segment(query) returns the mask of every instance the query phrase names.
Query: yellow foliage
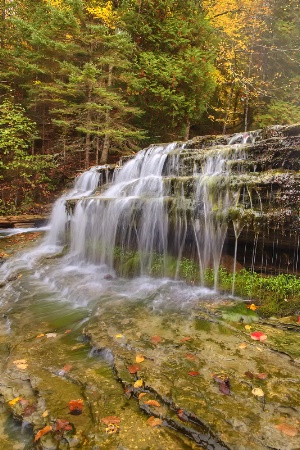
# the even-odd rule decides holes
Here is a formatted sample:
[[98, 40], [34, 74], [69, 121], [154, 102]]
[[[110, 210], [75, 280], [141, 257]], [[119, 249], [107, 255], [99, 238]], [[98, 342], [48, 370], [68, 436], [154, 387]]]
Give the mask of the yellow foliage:
[[113, 10], [113, 6], [112, 1], [109, 0], [106, 4], [106, 5], [102, 7], [103, 6], [86, 7], [87, 12], [91, 14], [95, 18], [101, 19], [106, 26], [112, 29], [116, 29], [116, 22], [118, 18], [118, 17], [117, 13]]

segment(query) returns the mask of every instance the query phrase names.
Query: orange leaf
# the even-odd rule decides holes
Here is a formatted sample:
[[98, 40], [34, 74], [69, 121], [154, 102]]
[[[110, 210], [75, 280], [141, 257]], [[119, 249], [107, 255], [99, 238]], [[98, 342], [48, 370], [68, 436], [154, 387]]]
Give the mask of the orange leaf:
[[160, 336], [154, 335], [156, 336], [152, 336], [151, 339], [152, 343], [156, 344], [162, 341], [162, 338]]
[[108, 416], [101, 419], [101, 421], [105, 424], [107, 425], [112, 424], [118, 424], [122, 421], [121, 420], [119, 417], [115, 416]]
[[192, 371], [188, 372], [188, 376], [189, 375], [193, 377], [198, 376], [200, 373], [196, 371]]
[[128, 369], [131, 374], [135, 374], [136, 373], [140, 370], [140, 367], [138, 365], [134, 364], [134, 365], [128, 367]]
[[63, 368], [64, 372], [69, 372], [72, 368], [73, 366], [70, 364], [66, 364]]
[[146, 395], [148, 394], [146, 393], [140, 393], [138, 396], [138, 398], [139, 400]]
[[52, 427], [48, 425], [46, 426], [42, 429], [38, 431], [34, 439], [34, 443], [35, 442], [41, 438], [43, 436], [49, 432], [52, 431]]
[[274, 426], [274, 427], [283, 433], [289, 436], [293, 437], [297, 435], [298, 433], [298, 429], [288, 424], [284, 423]]
[[74, 415], [79, 415], [82, 413], [83, 405], [83, 400], [79, 399], [77, 400], [71, 400], [68, 404], [69, 410], [70, 408], [70, 413]]
[[191, 340], [193, 338], [189, 337], [183, 337], [181, 340], [181, 342], [186, 342]]
[[195, 355], [188, 353], [187, 355], [186, 353], [186, 358], [190, 360], [195, 360], [196, 359]]
[[151, 406], [161, 407], [159, 406], [161, 406], [157, 401], [153, 400], [149, 400], [143, 403]]
[[158, 426], [162, 424], [162, 420], [158, 418], [156, 418], [153, 416], [152, 416], [147, 420], [147, 424], [152, 427]]
[[257, 379], [264, 380], [268, 377], [268, 374], [266, 373], [257, 373], [259, 374], [255, 374], [255, 376]]

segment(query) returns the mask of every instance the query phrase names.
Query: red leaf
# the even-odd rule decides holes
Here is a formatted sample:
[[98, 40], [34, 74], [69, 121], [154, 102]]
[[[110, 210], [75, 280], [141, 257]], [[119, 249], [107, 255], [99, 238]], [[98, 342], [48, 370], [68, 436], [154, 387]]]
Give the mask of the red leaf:
[[192, 354], [188, 353], [187, 355], [186, 353], [186, 358], [190, 360], [195, 360], [196, 358], [196, 356]]
[[162, 341], [162, 338], [160, 336], [154, 335], [156, 336], [152, 336], [151, 339], [152, 343], [156, 344]]
[[200, 373], [196, 371], [192, 371], [188, 372], [188, 376], [189, 375], [193, 377], [198, 376]]
[[134, 374], [141, 370], [139, 366], [134, 364], [134, 365], [128, 367], [129, 372], [132, 374]]
[[121, 420], [119, 417], [115, 416], [108, 416], [101, 419], [101, 421], [105, 424], [107, 425], [112, 424], [118, 424], [122, 421]]
[[251, 334], [251, 338], [255, 340], [263, 341], [267, 339], [267, 337], [264, 333], [260, 332], [254, 332]]

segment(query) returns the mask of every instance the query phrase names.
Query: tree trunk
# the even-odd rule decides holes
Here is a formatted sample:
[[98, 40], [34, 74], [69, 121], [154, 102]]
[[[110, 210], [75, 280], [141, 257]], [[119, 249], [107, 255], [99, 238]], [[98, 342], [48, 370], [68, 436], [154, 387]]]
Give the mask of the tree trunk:
[[190, 129], [191, 123], [190, 124], [190, 120], [189, 116], [186, 120], [185, 132], [184, 136], [184, 140], [187, 141], [189, 138], [190, 133]]
[[[108, 156], [110, 143], [110, 138], [108, 133], [106, 133], [104, 137], [104, 140], [102, 152], [100, 162], [100, 164], [106, 164], [108, 160]], [[108, 76], [107, 87], [110, 88], [112, 84], [112, 74], [113, 66], [109, 64], [108, 72]], [[107, 108], [106, 113], [106, 117], [105, 121], [106, 129], [108, 129], [110, 120], [110, 112], [109, 108]]]
[[[90, 154], [91, 140], [91, 136], [90, 132], [87, 132], [85, 142], [85, 167], [86, 169], [89, 167], [90, 161]], [[91, 122], [91, 112], [88, 106], [87, 113], [86, 128], [89, 129]], [[91, 103], [92, 95], [92, 91], [91, 86], [88, 86], [88, 96], [87, 103], [89, 104]]]

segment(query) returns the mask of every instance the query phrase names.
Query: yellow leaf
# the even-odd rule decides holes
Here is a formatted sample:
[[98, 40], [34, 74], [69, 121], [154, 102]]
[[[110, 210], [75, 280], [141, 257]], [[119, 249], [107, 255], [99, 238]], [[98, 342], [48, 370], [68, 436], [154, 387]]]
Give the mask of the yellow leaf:
[[12, 406], [13, 406], [17, 403], [23, 398], [21, 397], [18, 397], [14, 398], [15, 399], [9, 401], [8, 404]]
[[258, 307], [254, 304], [251, 304], [249, 307], [249, 309], [255, 311], [257, 308]]
[[136, 363], [140, 363], [143, 362], [145, 358], [144, 357], [142, 354], [138, 354], [137, 356], [136, 354]]
[[46, 335], [42, 333], [38, 335], [35, 337], [38, 338], [45, 336]]
[[258, 388], [254, 388], [252, 391], [252, 394], [255, 396], [260, 397], [264, 397], [265, 394], [264, 393], [262, 389]]
[[116, 334], [115, 337], [118, 338], [122, 338], [125, 336], [121, 334]]
[[247, 344], [245, 343], [241, 343], [243, 344], [240, 344], [239, 348], [241, 349], [245, 349], [247, 346]]
[[48, 414], [49, 414], [47, 410], [42, 413], [42, 417], [44, 417], [44, 418], [48, 416]]
[[18, 368], [23, 370], [27, 368], [28, 365], [26, 360], [24, 359], [20, 360], [16, 360], [12, 362], [16, 365], [17, 369]]
[[245, 325], [245, 329], [248, 330], [250, 330], [252, 328], [251, 325]]
[[140, 379], [136, 381], [133, 386], [135, 387], [133, 388], [139, 388], [143, 386], [143, 381], [144, 380]]

